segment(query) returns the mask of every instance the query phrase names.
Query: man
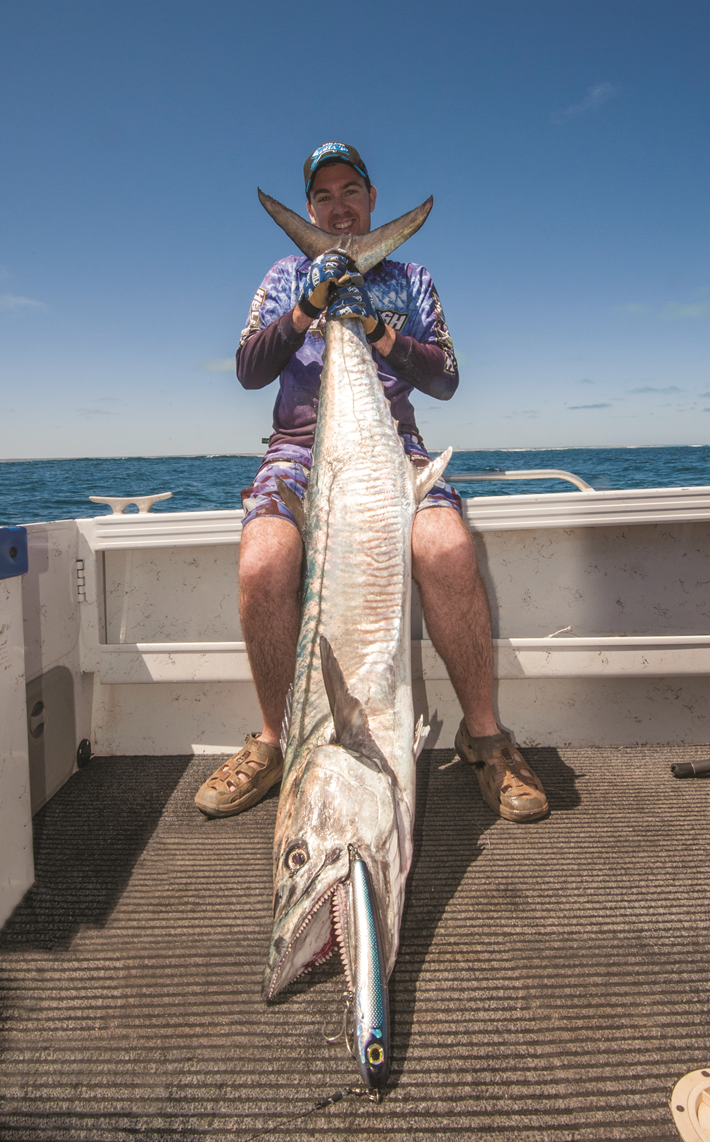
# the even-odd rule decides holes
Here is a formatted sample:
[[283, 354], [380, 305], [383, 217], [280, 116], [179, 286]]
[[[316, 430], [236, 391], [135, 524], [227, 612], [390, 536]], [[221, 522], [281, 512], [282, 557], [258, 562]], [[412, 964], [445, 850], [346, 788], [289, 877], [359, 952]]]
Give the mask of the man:
[[[377, 192], [355, 147], [329, 142], [313, 152], [304, 165], [307, 210], [312, 223], [334, 236], [334, 248], [313, 261], [291, 255], [272, 267], [255, 296], [236, 356], [237, 376], [245, 389], [259, 389], [281, 376], [269, 446], [253, 484], [241, 493], [245, 514], [239, 564], [241, 625], [263, 718], [261, 732], [248, 735], [244, 747], [205, 781], [194, 801], [209, 816], [232, 816], [256, 803], [282, 777], [283, 763], [279, 742], [286, 696], [294, 675], [300, 612], [302, 541], [293, 516], [281, 498], [275, 481], [278, 476], [302, 498], [308, 483], [323, 357], [325, 317], [360, 317], [406, 451], [415, 465], [428, 462], [409, 398], [413, 388], [447, 401], [459, 386], [457, 365], [441, 305], [429, 274], [423, 267], [384, 260], [364, 275], [364, 284], [337, 285], [349, 269], [347, 256], [337, 250], [338, 235], [369, 233]], [[458, 494], [441, 480], [418, 508], [412, 532], [413, 577], [419, 584], [427, 630], [446, 667], [464, 714], [455, 742], [459, 756], [474, 764], [484, 799], [503, 818], [522, 822], [541, 818], [549, 809], [541, 783], [494, 718], [492, 648], [488, 602]]]

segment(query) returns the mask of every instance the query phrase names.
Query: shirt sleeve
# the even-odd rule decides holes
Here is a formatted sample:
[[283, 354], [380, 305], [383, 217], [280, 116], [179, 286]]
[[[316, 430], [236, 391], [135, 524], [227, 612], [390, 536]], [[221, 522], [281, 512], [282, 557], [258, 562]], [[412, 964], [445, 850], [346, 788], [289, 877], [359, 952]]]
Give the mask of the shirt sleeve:
[[408, 283], [410, 323], [410, 336], [395, 332], [395, 343], [387, 359], [388, 364], [411, 386], [437, 399], [448, 400], [456, 391], [459, 381], [458, 367], [451, 338], [437, 291], [427, 270], [421, 266], [409, 264]]
[[247, 325], [242, 333], [236, 356], [236, 370], [238, 379], [245, 389], [260, 389], [275, 380], [286, 366], [293, 355], [304, 344], [306, 332], [300, 333], [294, 328], [291, 317], [294, 274], [292, 263], [296, 259], [290, 258], [277, 263], [266, 275], [251, 304]]
[[386, 360], [388, 365], [408, 384], [429, 396], [442, 400], [450, 400], [458, 386], [458, 369], [451, 373], [446, 370], [446, 360], [444, 351], [438, 344], [421, 342], [395, 331], [395, 342]]

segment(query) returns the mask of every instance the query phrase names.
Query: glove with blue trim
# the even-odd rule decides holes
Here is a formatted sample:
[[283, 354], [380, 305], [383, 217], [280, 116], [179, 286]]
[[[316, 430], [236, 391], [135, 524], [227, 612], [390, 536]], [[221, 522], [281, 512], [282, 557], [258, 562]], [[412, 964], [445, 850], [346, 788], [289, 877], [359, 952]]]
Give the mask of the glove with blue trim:
[[361, 275], [357, 274], [350, 274], [347, 282], [338, 289], [338, 295], [329, 308], [329, 316], [340, 319], [351, 317], [359, 318], [363, 323], [367, 341], [371, 344], [380, 340], [385, 335], [385, 325], [381, 317], [375, 310], [368, 290]]
[[301, 296], [297, 305], [305, 315], [313, 319], [317, 318], [332, 298], [336, 290], [338, 281], [355, 268], [352, 259], [342, 251], [333, 248], [312, 261]]

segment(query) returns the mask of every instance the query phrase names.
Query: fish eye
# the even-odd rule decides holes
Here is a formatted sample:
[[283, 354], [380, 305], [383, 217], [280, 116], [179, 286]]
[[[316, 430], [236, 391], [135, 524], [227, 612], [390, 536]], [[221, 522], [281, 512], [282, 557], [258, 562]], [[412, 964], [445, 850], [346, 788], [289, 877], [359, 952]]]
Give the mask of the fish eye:
[[306, 846], [302, 842], [298, 842], [290, 847], [285, 856], [284, 861], [287, 868], [291, 871], [297, 871], [307, 863], [309, 856]]
[[366, 1058], [368, 1063], [373, 1066], [378, 1066], [384, 1061], [384, 1052], [382, 1047], [378, 1044], [371, 1044], [366, 1051]]

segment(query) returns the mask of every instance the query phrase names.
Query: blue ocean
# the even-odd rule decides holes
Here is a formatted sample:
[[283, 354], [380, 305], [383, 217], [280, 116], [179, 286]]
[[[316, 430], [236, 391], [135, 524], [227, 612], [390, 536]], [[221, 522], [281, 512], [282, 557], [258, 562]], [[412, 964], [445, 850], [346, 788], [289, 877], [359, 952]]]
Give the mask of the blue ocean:
[[[261, 459], [257, 455], [224, 455], [216, 456], [132, 457], [0, 461], [0, 526], [106, 514], [110, 508], [89, 502], [90, 495], [111, 496], [147, 495], [170, 491], [173, 498], [156, 504], [153, 511], [184, 511], [241, 507], [240, 490], [250, 484]], [[710, 485], [710, 445], [695, 447], [622, 448], [471, 451], [455, 452], [447, 470], [446, 478], [456, 486], [456, 473], [488, 473], [526, 469], [559, 469], [575, 473], [597, 490]], [[573, 485], [555, 480], [523, 480], [512, 482], [460, 483], [457, 488], [463, 497], [573, 491]]]

